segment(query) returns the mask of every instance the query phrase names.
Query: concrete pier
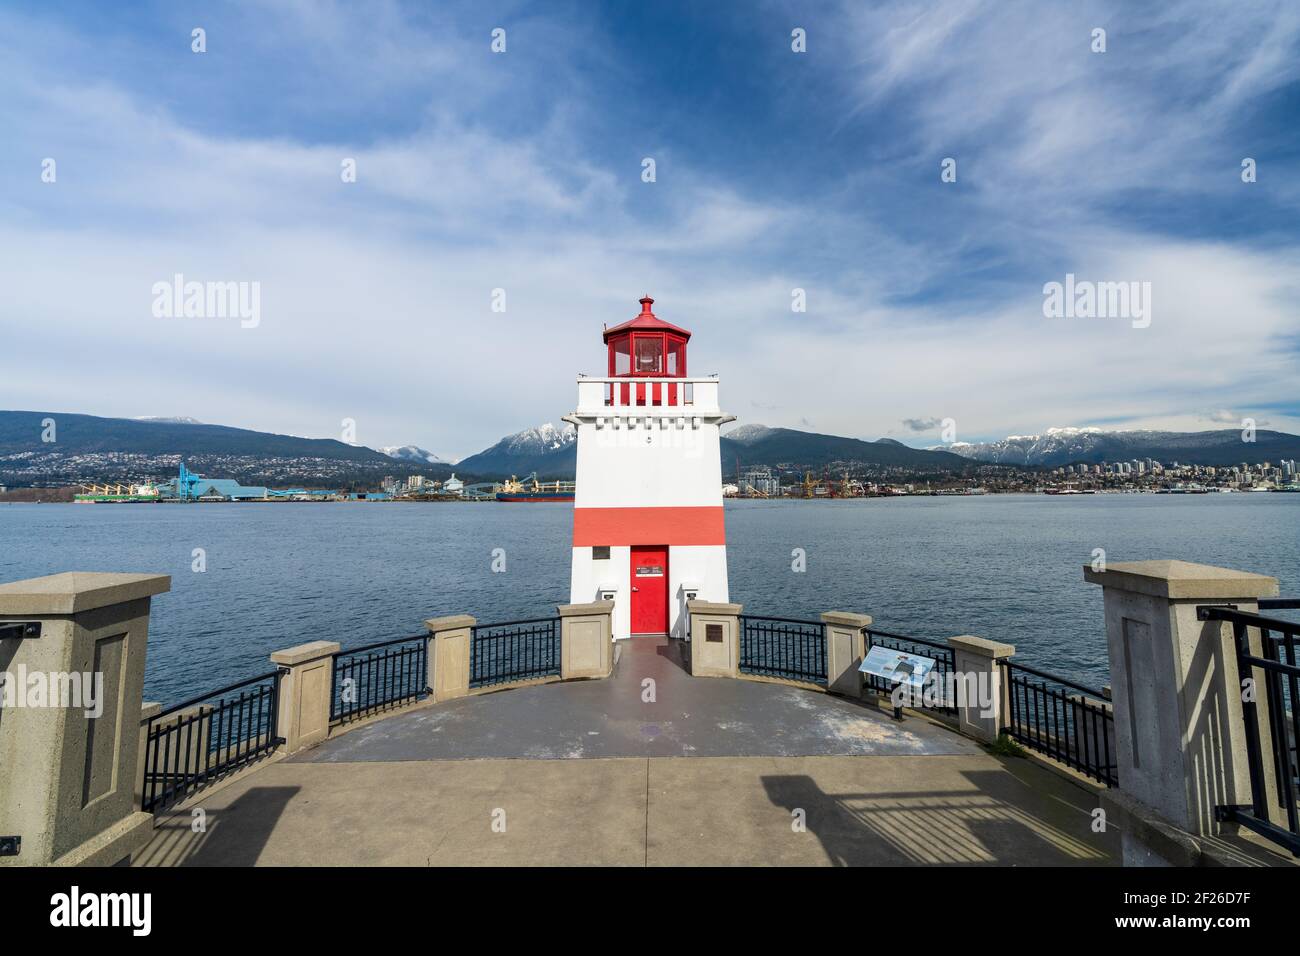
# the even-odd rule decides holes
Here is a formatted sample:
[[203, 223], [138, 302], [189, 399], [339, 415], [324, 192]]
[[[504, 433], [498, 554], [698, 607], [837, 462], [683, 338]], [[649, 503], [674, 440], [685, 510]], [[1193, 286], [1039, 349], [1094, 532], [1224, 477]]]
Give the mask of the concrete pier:
[[[135, 861], [142, 865], [824, 865], [925, 864], [1113, 865], [1118, 862], [1118, 832], [1094, 833], [1091, 826], [1097, 788], [1071, 781], [1029, 761], [996, 757], [936, 722], [917, 717], [900, 725], [876, 708], [807, 688], [768, 682], [701, 680], [687, 674], [677, 641], [646, 638], [622, 642], [613, 677], [607, 680], [548, 684], [453, 700], [377, 721], [236, 780], [160, 817], [156, 837]], [[191, 829], [191, 807], [202, 807], [210, 824], [204, 834]]]

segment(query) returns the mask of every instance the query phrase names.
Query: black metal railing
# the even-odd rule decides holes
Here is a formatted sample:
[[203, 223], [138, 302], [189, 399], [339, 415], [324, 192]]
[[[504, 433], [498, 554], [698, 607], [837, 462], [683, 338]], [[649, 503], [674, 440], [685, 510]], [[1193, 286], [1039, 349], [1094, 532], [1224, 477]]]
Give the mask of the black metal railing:
[[561, 630], [559, 617], [553, 617], [476, 626], [472, 628], [470, 643], [470, 688], [482, 687], [561, 675]]
[[428, 635], [416, 635], [340, 651], [333, 655], [333, 681], [330, 710], [331, 723], [358, 719], [388, 708], [406, 704], [429, 694], [427, 657]]
[[[862, 629], [864, 636], [864, 655], [873, 645], [880, 646], [935, 660], [934, 680], [929, 691], [922, 689], [919, 695], [921, 706], [925, 709], [934, 710], [950, 715], [956, 714], [951, 675], [955, 672], [955, 658], [952, 648], [941, 642], [923, 638], [917, 638], [881, 630], [869, 626]], [[863, 673], [864, 686], [881, 694], [891, 694], [894, 685], [882, 677]]]
[[238, 768], [275, 749], [283, 740], [278, 734], [278, 709], [281, 669], [268, 674], [242, 681], [171, 707], [141, 722], [146, 734], [143, 775], [142, 810], [153, 813], [167, 808], [211, 781]]
[[[1300, 765], [1297, 760], [1297, 742], [1300, 738], [1300, 671], [1296, 645], [1300, 630], [1300, 623], [1238, 610], [1232, 606], [1198, 606], [1198, 619], [1231, 623], [1242, 690], [1240, 695], [1252, 802], [1247, 805], [1231, 804], [1215, 808], [1219, 820], [1234, 821], [1289, 849], [1292, 854], [1300, 857], [1300, 807], [1296, 804], [1300, 789]], [[1257, 603], [1260, 610], [1300, 609], [1300, 599], [1262, 599]], [[1259, 635], [1258, 641], [1252, 641], [1252, 632]], [[1267, 724], [1266, 732], [1261, 730], [1261, 721]], [[1261, 715], [1261, 696], [1266, 709]]]
[[1010, 660], [1000, 660], [1007, 683], [1001, 731], [1022, 745], [1039, 752], [1109, 786], [1118, 784], [1113, 711], [1102, 692]]
[[[740, 645], [738, 666], [741, 671], [758, 675], [825, 685], [827, 681], [826, 644], [824, 625], [819, 621], [740, 615]], [[700, 640], [700, 636], [693, 636], [693, 640]]]

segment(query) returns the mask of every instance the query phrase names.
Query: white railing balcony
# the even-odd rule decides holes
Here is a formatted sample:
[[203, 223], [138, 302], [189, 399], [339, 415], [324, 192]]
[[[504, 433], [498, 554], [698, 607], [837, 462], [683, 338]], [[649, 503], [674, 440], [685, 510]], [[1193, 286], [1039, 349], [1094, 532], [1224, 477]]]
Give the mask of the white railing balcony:
[[718, 399], [718, 381], [716, 377], [699, 378], [655, 377], [583, 377], [578, 379], [578, 415], [590, 415], [615, 414], [642, 411], [670, 414], [679, 409], [682, 415], [708, 416], [720, 414]]

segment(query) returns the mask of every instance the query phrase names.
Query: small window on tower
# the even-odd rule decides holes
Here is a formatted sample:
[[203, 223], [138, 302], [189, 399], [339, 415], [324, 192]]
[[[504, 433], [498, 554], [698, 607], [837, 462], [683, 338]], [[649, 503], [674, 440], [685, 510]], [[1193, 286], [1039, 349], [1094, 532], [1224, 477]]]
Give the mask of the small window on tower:
[[610, 559], [610, 546], [592, 546], [592, 556], [593, 560], [606, 560]]

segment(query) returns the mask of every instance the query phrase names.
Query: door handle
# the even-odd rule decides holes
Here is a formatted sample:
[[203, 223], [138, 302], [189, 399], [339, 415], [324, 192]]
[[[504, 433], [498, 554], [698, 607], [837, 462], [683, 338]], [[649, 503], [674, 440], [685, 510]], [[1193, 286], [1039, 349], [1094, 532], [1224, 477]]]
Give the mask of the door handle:
[[632, 589], [633, 592], [639, 592], [639, 588], [634, 586]]

